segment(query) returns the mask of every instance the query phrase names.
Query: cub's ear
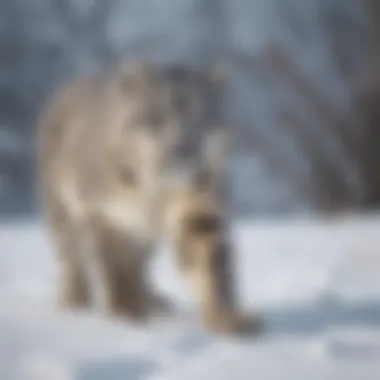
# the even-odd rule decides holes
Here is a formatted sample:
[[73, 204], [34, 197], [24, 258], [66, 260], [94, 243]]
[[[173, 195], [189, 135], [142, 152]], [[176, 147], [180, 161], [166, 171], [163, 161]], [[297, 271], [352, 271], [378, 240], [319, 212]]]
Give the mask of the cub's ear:
[[222, 61], [215, 62], [211, 67], [208, 72], [208, 77], [211, 82], [215, 84], [223, 84], [229, 79], [231, 70], [230, 63], [225, 60], [220, 60]]
[[151, 61], [144, 59], [135, 59], [133, 60], [127, 60], [123, 62], [119, 69], [119, 82], [122, 88], [126, 90], [140, 86], [151, 78], [154, 74], [154, 65]]
[[145, 75], [153, 70], [153, 66], [154, 66], [153, 62], [150, 61], [146, 59], [126, 59], [120, 67], [120, 72], [126, 76], [134, 76]]

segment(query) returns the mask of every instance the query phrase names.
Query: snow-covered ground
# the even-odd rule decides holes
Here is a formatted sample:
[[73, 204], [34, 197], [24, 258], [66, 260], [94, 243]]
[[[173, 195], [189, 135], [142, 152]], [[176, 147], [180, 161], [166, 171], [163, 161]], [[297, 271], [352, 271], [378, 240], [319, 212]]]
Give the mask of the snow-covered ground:
[[261, 310], [266, 318], [267, 330], [262, 336], [241, 342], [209, 334], [198, 325], [193, 314], [189, 295], [170, 260], [170, 253], [163, 246], [152, 268], [152, 277], [159, 287], [173, 298], [181, 311], [176, 315], [154, 321], [149, 327], [133, 326], [128, 323], [106, 321], [96, 315], [62, 315], [54, 309], [53, 303], [56, 268], [49, 244], [38, 223], [5, 224], [0, 229], [0, 380], [33, 380], [204, 379], [274, 380], [321, 379], [378, 379], [380, 367], [380, 217], [353, 217], [341, 219], [319, 220], [290, 220], [238, 222], [235, 229], [241, 301], [244, 308]]

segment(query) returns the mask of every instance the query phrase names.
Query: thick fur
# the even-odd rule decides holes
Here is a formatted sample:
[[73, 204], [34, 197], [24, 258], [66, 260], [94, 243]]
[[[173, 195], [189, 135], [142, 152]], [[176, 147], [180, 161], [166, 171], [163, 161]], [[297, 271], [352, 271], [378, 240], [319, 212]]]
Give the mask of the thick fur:
[[[222, 183], [222, 153], [220, 137], [225, 131], [220, 100], [221, 86], [215, 71], [187, 69], [182, 67], [164, 68], [144, 62], [128, 62], [106, 72], [75, 80], [56, 94], [46, 107], [39, 126], [39, 168], [43, 209], [60, 263], [61, 282], [60, 287], [60, 302], [67, 307], [100, 307], [107, 314], [142, 319], [155, 309], [165, 307], [166, 301], [150, 288], [146, 275], [147, 265], [158, 238], [167, 232], [172, 240], [176, 260], [198, 301], [202, 321], [210, 330], [225, 331], [237, 331], [246, 327], [246, 321], [236, 310], [232, 263], [233, 259], [228, 240], [227, 222], [223, 215], [224, 199], [220, 196]], [[197, 162], [198, 175], [172, 182], [165, 177], [179, 158], [185, 157], [185, 164]], [[188, 148], [183, 143], [191, 140], [192, 144]]]

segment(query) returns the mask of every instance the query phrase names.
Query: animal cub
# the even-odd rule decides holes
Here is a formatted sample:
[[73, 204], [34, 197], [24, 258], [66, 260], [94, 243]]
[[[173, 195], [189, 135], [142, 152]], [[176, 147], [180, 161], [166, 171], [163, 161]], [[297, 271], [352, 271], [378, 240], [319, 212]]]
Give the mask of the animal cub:
[[77, 79], [57, 93], [44, 110], [38, 130], [39, 144], [39, 169], [43, 209], [60, 265], [60, 300], [63, 305], [70, 308], [97, 306], [110, 315], [127, 317], [141, 320], [157, 309], [168, 306], [166, 300], [149, 287], [146, 272], [148, 263], [159, 237], [165, 233], [172, 241], [176, 260], [198, 302], [201, 321], [211, 330], [229, 332], [243, 331], [252, 324], [237, 310], [233, 276], [233, 255], [228, 241], [227, 220], [224, 211], [227, 200], [223, 191], [225, 179], [223, 164], [226, 128], [223, 113], [223, 80], [218, 69], [191, 69], [180, 65], [162, 66], [144, 61], [136, 62], [126, 61], [112, 69]]

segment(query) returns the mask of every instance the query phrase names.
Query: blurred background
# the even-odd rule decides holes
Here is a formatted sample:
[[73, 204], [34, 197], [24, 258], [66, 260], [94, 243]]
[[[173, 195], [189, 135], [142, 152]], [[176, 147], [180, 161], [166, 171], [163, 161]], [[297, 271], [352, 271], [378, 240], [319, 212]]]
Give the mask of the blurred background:
[[37, 117], [44, 102], [59, 85], [73, 76], [113, 61], [121, 56], [147, 56], [156, 60], [212, 61], [219, 57], [228, 57], [233, 69], [230, 92], [230, 110], [239, 138], [239, 145], [233, 161], [236, 183], [234, 196], [235, 210], [240, 215], [282, 214], [375, 209], [380, 203], [380, 128], [380, 72], [377, 67], [380, 57], [380, 6], [377, 0], [160, 0], [32, 0], [0, 0], [0, 217], [30, 216], [37, 212], [34, 167], [34, 143]]

